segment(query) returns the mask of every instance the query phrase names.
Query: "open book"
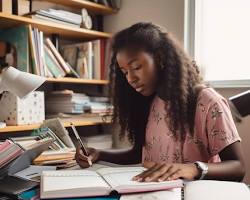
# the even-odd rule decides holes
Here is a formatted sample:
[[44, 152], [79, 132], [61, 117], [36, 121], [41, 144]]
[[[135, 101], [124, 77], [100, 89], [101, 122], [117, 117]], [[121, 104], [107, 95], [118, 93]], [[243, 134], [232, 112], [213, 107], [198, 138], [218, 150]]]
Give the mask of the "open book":
[[132, 178], [145, 170], [145, 168], [141, 167], [108, 167], [106, 168], [101, 168], [96, 171], [84, 170], [69, 170], [47, 171], [43, 171], [41, 179], [41, 198], [51, 198], [74, 197], [99, 196], [109, 195], [112, 191], [116, 191], [121, 194], [126, 193], [132, 193], [148, 191], [166, 190], [167, 189], [182, 187], [183, 185], [183, 180], [178, 180], [159, 182], [142, 182], [132, 181]]

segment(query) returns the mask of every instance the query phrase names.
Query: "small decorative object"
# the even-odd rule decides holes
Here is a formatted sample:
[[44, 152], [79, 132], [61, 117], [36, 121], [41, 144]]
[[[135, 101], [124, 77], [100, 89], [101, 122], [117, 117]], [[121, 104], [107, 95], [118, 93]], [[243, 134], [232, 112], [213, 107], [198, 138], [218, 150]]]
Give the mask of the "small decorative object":
[[16, 67], [17, 65], [17, 59], [16, 48], [8, 42], [2, 41], [0, 41], [0, 66], [1, 68], [9, 66], [13, 66]]
[[83, 8], [81, 11], [82, 15], [82, 23], [81, 27], [83, 28], [90, 29], [92, 28], [92, 20], [90, 16], [88, 14], [87, 10]]
[[44, 92], [40, 91], [36, 91], [31, 93], [23, 99], [21, 99], [13, 94], [6, 92], [2, 95], [2, 97], [0, 101], [0, 121], [4, 122], [8, 125], [17, 125], [34, 124], [43, 122], [45, 118], [44, 96]]

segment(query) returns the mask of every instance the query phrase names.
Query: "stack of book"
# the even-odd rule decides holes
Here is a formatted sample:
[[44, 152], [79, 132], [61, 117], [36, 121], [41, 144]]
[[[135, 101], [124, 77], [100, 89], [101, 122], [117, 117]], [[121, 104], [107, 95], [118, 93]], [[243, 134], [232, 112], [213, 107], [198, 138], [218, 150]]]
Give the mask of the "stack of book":
[[48, 22], [54, 22], [52, 23], [67, 25], [73, 27], [77, 27], [79, 28], [82, 22], [82, 16], [78, 14], [63, 10], [59, 10], [53, 9], [49, 8], [51, 9], [43, 10], [43, 9], [35, 11], [34, 13], [27, 15], [27, 16], [37, 20]]
[[31, 149], [40, 144], [44, 142], [49, 140], [53, 140], [53, 143], [49, 146], [49, 150], [44, 151], [44, 152], [33, 160], [33, 164], [38, 165], [52, 165], [57, 167], [58, 168], [65, 168], [70, 167], [76, 165], [76, 162], [74, 158], [75, 152], [75, 148], [68, 147], [60, 137], [48, 128], [41, 128], [36, 130], [31, 134], [35, 134], [34, 136], [16, 137], [10, 138], [14, 143], [20, 145], [23, 149], [27, 150]]
[[113, 112], [113, 107], [109, 102], [109, 98], [107, 97], [90, 97], [90, 105], [89, 103], [90, 108], [90, 112], [93, 113], [97, 113], [112, 114]]
[[109, 101], [108, 97], [90, 97], [85, 94], [81, 93], [76, 93], [71, 90], [63, 90], [61, 91], [54, 91], [49, 94], [45, 102], [46, 102], [46, 113], [53, 114], [63, 113], [72, 114], [81, 114], [85, 113], [102, 114], [109, 114], [113, 112], [113, 107], [109, 102]]
[[44, 153], [37, 157], [33, 162], [33, 164], [38, 165], [42, 165], [51, 166], [49, 165], [55, 166], [59, 169], [66, 168], [68, 168], [76, 165], [77, 164], [74, 158], [75, 156], [75, 152], [59, 151], [55, 152], [50, 152]]
[[5, 140], [0, 146], [0, 168], [2, 168], [15, 159], [23, 153], [23, 149], [21, 147], [9, 140]]
[[64, 90], [62, 91], [55, 91], [51, 92], [46, 101], [46, 112], [49, 113], [62, 113], [79, 114], [84, 113], [85, 107], [89, 105], [89, 97], [86, 95], [82, 93], [74, 93], [73, 91], [69, 90]]

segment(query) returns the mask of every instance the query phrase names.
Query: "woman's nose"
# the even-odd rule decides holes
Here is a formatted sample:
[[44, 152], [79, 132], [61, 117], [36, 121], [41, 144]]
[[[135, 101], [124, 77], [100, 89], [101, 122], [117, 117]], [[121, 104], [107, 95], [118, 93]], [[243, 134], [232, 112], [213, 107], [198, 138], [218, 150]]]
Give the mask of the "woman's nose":
[[136, 84], [135, 83], [137, 82], [137, 78], [136, 77], [133, 73], [129, 72], [128, 71], [127, 80], [130, 85]]

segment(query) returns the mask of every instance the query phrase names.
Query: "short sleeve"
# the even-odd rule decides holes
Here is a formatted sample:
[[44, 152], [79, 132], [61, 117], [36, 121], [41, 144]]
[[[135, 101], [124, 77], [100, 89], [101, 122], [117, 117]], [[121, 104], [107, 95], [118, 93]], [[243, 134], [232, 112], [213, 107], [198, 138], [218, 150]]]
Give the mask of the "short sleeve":
[[232, 117], [232, 115], [227, 102], [223, 97], [216, 97], [216, 101], [214, 98], [212, 101], [208, 109], [208, 111], [206, 119], [206, 126], [208, 142], [209, 143], [208, 145], [210, 156], [214, 156], [216, 155], [227, 146], [237, 141], [241, 141], [239, 135]]

